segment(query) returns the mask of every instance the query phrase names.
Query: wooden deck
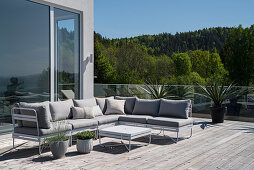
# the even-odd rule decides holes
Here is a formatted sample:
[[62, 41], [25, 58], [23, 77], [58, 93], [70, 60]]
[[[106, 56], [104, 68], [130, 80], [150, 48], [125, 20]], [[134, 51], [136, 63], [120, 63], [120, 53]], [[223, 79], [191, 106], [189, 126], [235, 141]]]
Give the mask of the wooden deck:
[[[94, 142], [94, 150], [89, 154], [82, 155], [77, 153], [75, 145], [69, 148], [65, 158], [57, 160], [53, 160], [49, 150], [45, 150], [41, 156], [37, 155], [39, 149], [32, 147], [33, 143], [27, 143], [23, 144], [20, 150], [9, 150], [12, 141], [9, 135], [0, 138], [0, 169], [86, 169], [238, 169], [254, 169], [254, 123], [235, 121], [226, 121], [222, 124], [212, 125], [208, 119], [195, 118], [195, 125], [193, 131], [193, 136], [189, 139], [181, 140], [175, 145], [170, 139], [166, 139], [158, 135], [153, 135], [154, 138], [149, 146], [137, 147], [133, 146], [132, 152], [127, 152], [123, 146], [119, 146], [112, 148], [103, 148], [98, 145], [98, 140]], [[101, 142], [110, 143], [116, 143], [120, 141], [114, 140], [107, 138], [103, 138]], [[134, 143], [144, 143], [148, 140], [143, 137]], [[190, 133], [184, 133], [179, 136], [188, 136]], [[175, 136], [175, 133], [165, 133], [171, 136]], [[17, 144], [22, 144], [24, 141], [19, 140]]]

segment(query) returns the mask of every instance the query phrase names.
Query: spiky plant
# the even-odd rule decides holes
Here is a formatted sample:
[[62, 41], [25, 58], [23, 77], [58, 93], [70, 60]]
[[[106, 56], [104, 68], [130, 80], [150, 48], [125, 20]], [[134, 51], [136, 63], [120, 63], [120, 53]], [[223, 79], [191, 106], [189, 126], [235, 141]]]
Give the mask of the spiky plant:
[[153, 84], [148, 81], [147, 82], [145, 85], [145, 87], [139, 86], [139, 88], [140, 88], [144, 91], [153, 99], [167, 98], [172, 97], [168, 91], [167, 87], [164, 85], [158, 85], [157, 82], [154, 84]]
[[213, 85], [209, 86], [198, 85], [201, 89], [203, 93], [194, 93], [196, 94], [207, 98], [213, 101], [213, 107], [218, 108], [222, 107], [222, 103], [227, 99], [235, 95], [240, 93], [241, 92], [233, 88], [233, 84], [232, 82], [229, 86], [221, 85], [223, 86], [218, 86], [217, 82], [215, 81]]

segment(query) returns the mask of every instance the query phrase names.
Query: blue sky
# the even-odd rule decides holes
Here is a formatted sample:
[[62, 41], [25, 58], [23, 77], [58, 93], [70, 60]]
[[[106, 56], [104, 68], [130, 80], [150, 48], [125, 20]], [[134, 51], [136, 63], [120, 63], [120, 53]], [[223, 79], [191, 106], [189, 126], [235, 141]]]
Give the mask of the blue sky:
[[114, 38], [129, 37], [147, 34], [156, 34], [164, 32], [172, 33], [190, 31], [205, 28], [220, 26], [224, 26], [233, 27], [241, 24], [245, 27], [248, 27], [252, 24], [254, 24], [254, 0], [94, 0], [95, 30], [97, 32], [108, 38]]

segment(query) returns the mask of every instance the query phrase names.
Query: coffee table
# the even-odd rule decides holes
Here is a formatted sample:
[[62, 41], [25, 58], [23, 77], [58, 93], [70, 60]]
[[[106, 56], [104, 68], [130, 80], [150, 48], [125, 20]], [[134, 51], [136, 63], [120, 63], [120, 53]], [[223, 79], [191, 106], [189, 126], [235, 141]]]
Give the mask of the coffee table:
[[[149, 145], [151, 141], [151, 129], [149, 128], [138, 127], [122, 125], [116, 125], [118, 126], [109, 127], [99, 130], [99, 141], [100, 145], [104, 146], [118, 146], [116, 145], [102, 145], [101, 142], [101, 136], [112, 138], [121, 139], [121, 145], [124, 145], [129, 152], [131, 149], [131, 141], [134, 139], [146, 136], [149, 136], [149, 141], [147, 145]], [[128, 146], [122, 142], [125, 140], [129, 141], [129, 142]]]

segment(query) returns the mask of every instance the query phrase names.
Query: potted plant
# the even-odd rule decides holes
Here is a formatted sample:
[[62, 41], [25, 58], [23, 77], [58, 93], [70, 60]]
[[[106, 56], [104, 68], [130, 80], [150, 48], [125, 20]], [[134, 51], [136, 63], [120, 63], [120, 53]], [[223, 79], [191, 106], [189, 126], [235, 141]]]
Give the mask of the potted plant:
[[215, 80], [214, 85], [208, 86], [199, 85], [203, 93], [195, 93], [201, 96], [203, 96], [213, 101], [213, 103], [211, 107], [210, 108], [212, 120], [213, 123], [223, 123], [224, 121], [224, 116], [226, 109], [226, 108], [223, 104], [224, 101], [232, 96], [238, 92], [233, 88], [233, 84], [232, 83], [228, 86], [224, 86], [224, 85], [220, 86], [219, 87]]
[[68, 147], [69, 143], [69, 138], [66, 131], [61, 131], [61, 125], [60, 121], [59, 124], [57, 126], [56, 134], [55, 132], [53, 135], [46, 137], [45, 141], [49, 144], [50, 150], [53, 155], [54, 160], [55, 159], [58, 159], [64, 157]]
[[93, 147], [93, 139], [96, 137], [94, 133], [89, 131], [85, 131], [77, 133], [76, 137], [77, 139], [77, 143], [76, 148], [77, 146], [77, 151], [80, 153], [90, 153], [92, 151]]

